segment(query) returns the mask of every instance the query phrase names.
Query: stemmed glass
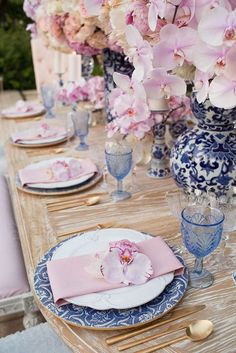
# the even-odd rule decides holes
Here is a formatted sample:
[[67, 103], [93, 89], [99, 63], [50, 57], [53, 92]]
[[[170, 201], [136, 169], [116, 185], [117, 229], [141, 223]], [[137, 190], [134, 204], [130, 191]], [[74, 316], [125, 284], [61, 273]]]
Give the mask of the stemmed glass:
[[46, 118], [54, 118], [54, 114], [52, 110], [54, 106], [55, 102], [55, 90], [54, 86], [50, 85], [43, 85], [40, 87], [41, 91], [41, 95], [43, 103], [43, 104], [46, 110]]
[[105, 150], [105, 157], [108, 171], [117, 181], [117, 190], [111, 193], [111, 195], [114, 201], [120, 201], [131, 197], [131, 194], [128, 192], [123, 190], [123, 180], [129, 173], [131, 169], [132, 165], [132, 150], [129, 146], [116, 143], [107, 144]]
[[205, 288], [211, 286], [214, 280], [213, 275], [207, 270], [203, 268], [203, 258], [211, 253], [216, 249], [220, 242], [223, 230], [224, 215], [219, 209], [197, 205], [185, 207], [182, 213], [181, 231], [184, 243], [188, 251], [196, 257], [194, 268], [190, 272], [190, 286], [196, 288]]
[[80, 139], [80, 143], [76, 148], [76, 150], [81, 151], [88, 150], [89, 148], [88, 144], [85, 141], [89, 131], [89, 126], [90, 112], [86, 110], [80, 111], [71, 112], [70, 115], [73, 122], [75, 135], [79, 137]]

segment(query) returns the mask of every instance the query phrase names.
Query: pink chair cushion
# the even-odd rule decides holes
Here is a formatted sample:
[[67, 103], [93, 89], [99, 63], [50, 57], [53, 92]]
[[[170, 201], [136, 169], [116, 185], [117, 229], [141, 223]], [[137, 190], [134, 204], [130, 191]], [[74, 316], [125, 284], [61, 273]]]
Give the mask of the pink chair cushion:
[[2, 176], [0, 176], [0, 249], [0, 299], [6, 298], [24, 293], [29, 292], [29, 286], [26, 274], [19, 238], [12, 208], [10, 196], [6, 179]]

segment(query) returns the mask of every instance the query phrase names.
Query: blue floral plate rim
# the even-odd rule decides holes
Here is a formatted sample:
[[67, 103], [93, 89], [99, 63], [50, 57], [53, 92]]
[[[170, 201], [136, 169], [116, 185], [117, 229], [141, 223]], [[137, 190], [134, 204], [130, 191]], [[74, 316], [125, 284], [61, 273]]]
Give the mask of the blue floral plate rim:
[[[86, 307], [82, 307], [72, 304], [68, 304], [58, 307], [53, 301], [53, 297], [46, 269], [46, 264], [52, 257], [54, 253], [64, 242], [68, 241], [72, 238], [85, 234], [84, 232], [64, 240], [53, 247], [45, 254], [36, 267], [34, 278], [34, 291], [40, 303], [55, 316], [65, 321], [71, 325], [83, 328], [97, 330], [115, 330], [141, 326], [147, 323], [149, 323], [165, 315], [175, 307], [182, 299], [187, 289], [188, 281], [188, 272], [186, 267], [183, 275], [175, 276], [174, 280], [170, 283], [160, 295], [144, 305], [130, 309], [120, 309], [98, 310]], [[172, 247], [172, 249], [179, 260], [184, 264], [184, 260], [178, 252], [178, 250]]]

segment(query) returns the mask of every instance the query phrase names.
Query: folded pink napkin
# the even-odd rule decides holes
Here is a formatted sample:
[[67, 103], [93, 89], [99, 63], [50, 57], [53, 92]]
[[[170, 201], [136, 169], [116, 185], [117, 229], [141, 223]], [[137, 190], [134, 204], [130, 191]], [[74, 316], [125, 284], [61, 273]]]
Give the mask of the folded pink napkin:
[[51, 138], [54, 137], [61, 137], [66, 136], [66, 129], [62, 127], [50, 126], [45, 123], [40, 126], [34, 129], [29, 129], [22, 131], [14, 133], [11, 136], [13, 142], [16, 142], [28, 140], [34, 141]]
[[[102, 278], [96, 278], [93, 274], [89, 273], [87, 269], [92, 263], [96, 261], [97, 254], [87, 254], [89, 255], [84, 255], [49, 261], [47, 264], [47, 270], [55, 303], [59, 305], [65, 304], [69, 298], [81, 295], [118, 288], [126, 286], [125, 284], [112, 284], [106, 281]], [[141, 253], [145, 254], [151, 260], [153, 271], [151, 278], [154, 278], [171, 272], [175, 272], [175, 275], [182, 274], [184, 269], [183, 266], [166, 243], [161, 237], [157, 237], [137, 243]]]
[[19, 171], [19, 177], [22, 185], [38, 183], [51, 183], [61, 181], [66, 181], [78, 178], [97, 171], [97, 167], [91, 160], [87, 159], [82, 159], [80, 160], [71, 158], [70, 160], [62, 160], [54, 161], [47, 167], [40, 167], [32, 169], [28, 167], [24, 168]]

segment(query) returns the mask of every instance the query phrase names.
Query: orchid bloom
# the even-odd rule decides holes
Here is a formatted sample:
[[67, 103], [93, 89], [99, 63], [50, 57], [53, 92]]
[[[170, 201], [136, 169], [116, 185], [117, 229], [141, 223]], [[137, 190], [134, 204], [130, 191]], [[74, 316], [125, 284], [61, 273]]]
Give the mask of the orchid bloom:
[[152, 99], [165, 98], [169, 98], [169, 97], [174, 95], [179, 96], [184, 95], [186, 92], [186, 84], [184, 80], [177, 76], [169, 74], [163, 69], [154, 69], [150, 74], [150, 78], [144, 81], [144, 87], [146, 91], [147, 97]]
[[87, 15], [92, 17], [93, 16], [98, 16], [100, 13], [101, 8], [104, 1], [105, 0], [83, 0], [83, 4], [85, 9], [86, 9]]
[[[224, 7], [229, 10], [231, 10], [231, 5], [229, 1], [227, 0], [196, 0], [195, 9], [195, 15], [197, 22], [199, 22], [201, 18], [205, 15], [205, 13], [218, 7]], [[236, 0], [232, 0], [234, 1]]]
[[109, 252], [104, 258], [102, 263], [101, 270], [105, 280], [110, 283], [116, 284], [123, 283], [128, 285], [133, 284], [137, 285], [145, 283], [149, 279], [153, 273], [152, 265], [150, 259], [144, 254], [140, 253], [137, 245], [133, 243], [128, 240], [124, 239], [125, 240], [118, 241], [114, 243], [110, 243], [110, 247]]
[[77, 160], [73, 159], [68, 163], [64, 161], [57, 161], [52, 164], [51, 168], [54, 178], [59, 181], [66, 181], [72, 178], [74, 178], [78, 176], [80, 174], [81, 170], [81, 166], [79, 162]]
[[144, 76], [148, 74], [152, 68], [152, 63], [153, 55], [151, 45], [145, 40], [144, 40], [139, 32], [134, 26], [130, 25], [128, 25], [126, 29], [126, 38], [130, 48], [128, 52], [130, 58], [133, 63], [135, 69], [133, 73], [133, 77], [139, 81], [141, 81], [144, 77]]
[[165, 17], [165, 14], [167, 2], [166, 0], [150, 0], [148, 15], [148, 22], [149, 26], [152, 31], [155, 31], [158, 17], [162, 19], [163, 18]]
[[226, 55], [226, 63], [224, 73], [224, 75], [230, 79], [236, 80], [236, 64], [235, 66], [236, 60], [236, 45], [232, 46]]
[[196, 68], [204, 72], [214, 73], [217, 75], [221, 74], [224, 70], [226, 65], [226, 55], [230, 48], [226, 46], [213, 47], [203, 42], [202, 42], [197, 45], [195, 49], [194, 62]]
[[209, 90], [209, 74], [198, 70], [197, 71], [196, 69], [194, 82], [195, 86], [195, 90], [197, 91], [196, 96], [197, 99], [199, 103], [201, 103], [203, 102], [207, 99]]
[[199, 0], [173, 0], [175, 1], [167, 2], [167, 4], [165, 18], [168, 23], [173, 23], [179, 27], [181, 27], [185, 25], [191, 21], [194, 16], [196, 3]]
[[137, 80], [133, 74], [131, 78], [129, 76], [115, 72], [113, 75], [113, 79], [118, 88], [122, 90], [125, 93], [131, 94], [135, 94], [136, 96], [137, 97], [143, 100], [146, 100], [146, 93], [144, 88], [141, 82], [137, 81]]
[[177, 66], [182, 66], [185, 60], [190, 61], [192, 60], [193, 52], [193, 48], [197, 40], [197, 32], [192, 29], [187, 27], [179, 28], [175, 25], [169, 24], [161, 29], [160, 34], [160, 42], [155, 46], [153, 50], [154, 56], [154, 66], [159, 67], [165, 68], [167, 70], [173, 69]]
[[225, 76], [221, 75], [214, 78], [211, 83], [209, 89], [209, 98], [212, 104], [219, 108], [230, 109], [236, 106], [236, 80], [231, 80]]
[[236, 42], [236, 10], [232, 11], [228, 11], [226, 8], [218, 7], [211, 10], [207, 11], [200, 21], [199, 23], [198, 30], [201, 39], [208, 44], [215, 46], [219, 46], [223, 44], [231, 46]]

